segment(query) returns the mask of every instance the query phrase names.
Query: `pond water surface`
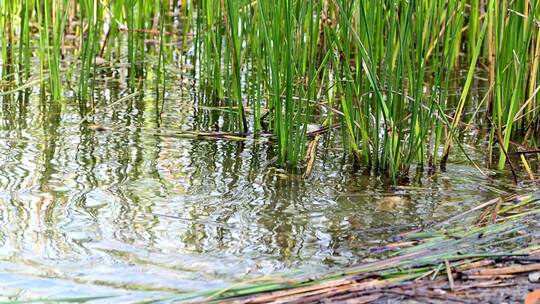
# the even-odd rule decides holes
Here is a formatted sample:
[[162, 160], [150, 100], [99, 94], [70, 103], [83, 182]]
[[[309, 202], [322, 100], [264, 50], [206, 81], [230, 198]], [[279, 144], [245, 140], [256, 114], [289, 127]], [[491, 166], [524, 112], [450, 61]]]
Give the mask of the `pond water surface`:
[[[197, 96], [189, 82], [176, 76], [169, 76], [165, 100], [157, 101], [153, 85], [142, 88], [139, 96], [120, 103], [114, 102], [132, 92], [125, 87], [121, 74], [101, 77], [97, 83], [94, 115], [80, 107], [72, 91], [66, 86], [64, 103], [54, 103], [43, 97], [38, 86], [0, 98], [0, 299], [23, 299], [98, 296], [115, 296], [110, 302], [127, 302], [157, 299], [180, 293], [223, 288], [246, 279], [279, 272], [297, 271], [304, 276], [338, 270], [369, 258], [368, 249], [400, 232], [441, 220], [496, 196], [516, 190], [510, 178], [504, 175], [492, 178], [483, 175], [456, 152], [445, 172], [411, 174], [410, 181], [393, 187], [387, 180], [367, 173], [361, 168], [354, 168], [342, 152], [337, 135], [323, 137], [318, 146], [317, 160], [311, 177], [281, 169], [275, 165], [274, 146], [266, 142], [186, 137], [182, 132], [200, 129], [201, 122], [214, 112], [196, 104]], [[482, 141], [466, 146], [472, 158], [480, 164], [486, 163]], [[484, 169], [489, 176], [495, 176], [493, 171]]]

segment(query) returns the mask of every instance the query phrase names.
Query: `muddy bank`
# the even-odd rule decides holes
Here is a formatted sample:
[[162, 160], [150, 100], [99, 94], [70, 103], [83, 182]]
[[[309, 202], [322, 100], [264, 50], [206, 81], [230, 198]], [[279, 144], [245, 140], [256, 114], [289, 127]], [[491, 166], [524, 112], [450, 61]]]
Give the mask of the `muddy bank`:
[[511, 269], [517, 270], [529, 267], [540, 269], [540, 264], [531, 264], [525, 265], [513, 263], [507, 266], [482, 267], [466, 270], [479, 272], [500, 271], [501, 274], [469, 279], [460, 271], [453, 273], [454, 278], [452, 283], [442, 275], [436, 279], [424, 278], [418, 280], [396, 283], [391, 283], [386, 280], [382, 280], [375, 274], [356, 276], [319, 284], [313, 286], [257, 295], [248, 297], [231, 299], [228, 303], [367, 303], [524, 303], [525, 298], [531, 301], [526, 303], [537, 303], [538, 297], [536, 290], [540, 290], [540, 283], [534, 279], [540, 272], [525, 272], [517, 274], [503, 274]]

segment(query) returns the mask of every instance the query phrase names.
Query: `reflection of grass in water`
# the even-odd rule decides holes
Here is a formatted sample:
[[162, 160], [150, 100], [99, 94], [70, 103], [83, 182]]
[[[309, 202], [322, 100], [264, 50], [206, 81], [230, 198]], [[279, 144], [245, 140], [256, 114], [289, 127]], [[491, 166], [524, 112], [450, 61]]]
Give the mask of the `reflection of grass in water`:
[[[467, 122], [485, 112], [487, 118], [489, 150], [499, 151], [498, 169], [502, 169], [508, 161], [507, 156], [515, 148], [511, 140], [518, 140], [528, 148], [537, 146], [539, 111], [537, 103], [540, 44], [535, 18], [540, 12], [539, 1], [452, 0], [448, 1], [394, 1], [336, 0], [314, 1], [280, 0], [275, 2], [242, 0], [234, 1], [202, 0], [198, 1], [182, 0], [179, 7], [172, 1], [153, 2], [137, 0], [102, 1], [19, 1], [2, 1], [0, 20], [2, 74], [22, 86], [32, 74], [31, 59], [36, 55], [40, 62], [41, 78], [48, 76], [48, 87], [55, 102], [62, 99], [62, 82], [68, 71], [78, 70], [77, 85], [81, 108], [92, 107], [95, 88], [96, 66], [103, 56], [106, 62], [128, 61], [128, 85], [133, 89], [155, 73], [157, 95], [164, 101], [165, 73], [167, 65], [193, 65], [192, 73], [198, 78], [199, 90], [208, 96], [199, 105], [228, 107], [231, 111], [224, 126], [240, 134], [270, 131], [274, 133], [279, 164], [297, 166], [305, 162], [308, 123], [315, 122], [333, 132], [341, 132], [345, 151], [375, 171], [395, 178], [407, 174], [412, 164], [444, 166], [452, 145], [465, 152], [459, 138], [462, 129], [471, 126], [463, 121], [464, 111], [470, 111]], [[487, 93], [477, 96], [478, 74], [485, 74]], [[148, 53], [156, 50], [158, 56], [156, 71], [147, 67]], [[61, 58], [71, 51], [79, 65], [64, 66]], [[76, 37], [74, 51], [65, 48], [67, 34]], [[218, 113], [208, 121], [208, 127], [218, 126], [222, 114]], [[463, 88], [456, 97], [449, 93], [449, 88]], [[455, 76], [467, 65], [465, 80]], [[531, 157], [517, 159], [526, 166]]]

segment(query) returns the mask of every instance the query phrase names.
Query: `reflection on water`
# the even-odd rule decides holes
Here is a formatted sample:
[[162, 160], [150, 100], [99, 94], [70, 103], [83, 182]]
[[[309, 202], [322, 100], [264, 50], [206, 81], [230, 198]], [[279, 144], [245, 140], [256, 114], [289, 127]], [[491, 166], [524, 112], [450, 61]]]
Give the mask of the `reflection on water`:
[[[457, 158], [445, 173], [412, 177], [408, 186], [392, 188], [382, 179], [353, 168], [350, 161], [343, 158], [337, 140], [328, 137], [321, 141], [313, 176], [304, 180], [299, 173], [289, 173], [274, 166], [272, 146], [265, 143], [185, 138], [180, 132], [199, 129], [221, 119], [213, 111], [196, 106], [191, 88], [175, 85], [183, 81], [171, 77], [164, 103], [156, 100], [154, 89], [150, 87], [134, 99], [105, 108], [130, 92], [112, 79], [101, 80], [94, 107], [101, 110], [89, 117], [92, 107], [83, 108], [67, 94], [65, 103], [52, 103], [41, 96], [39, 88], [0, 97], [0, 275], [0, 299], [15, 295], [20, 298], [119, 295], [115, 300], [149, 299], [179, 292], [220, 288], [249, 277], [296, 269], [310, 273], [350, 265], [366, 257], [366, 249], [399, 231], [441, 219], [497, 195], [497, 191], [509, 190], [506, 179], [490, 180]], [[88, 121], [81, 123], [81, 117], [89, 116]]]

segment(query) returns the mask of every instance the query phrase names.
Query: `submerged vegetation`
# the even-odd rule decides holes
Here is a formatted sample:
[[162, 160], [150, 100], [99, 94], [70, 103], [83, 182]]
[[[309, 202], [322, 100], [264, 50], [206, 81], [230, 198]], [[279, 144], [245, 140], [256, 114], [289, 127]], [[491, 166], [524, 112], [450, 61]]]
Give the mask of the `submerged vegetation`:
[[[144, 1], [138, 0], [99, 1], [0, 0], [1, 96], [28, 89], [28, 83], [42, 82], [42, 94], [48, 94], [50, 104], [63, 103], [63, 83], [70, 83], [78, 98], [83, 117], [95, 109], [93, 99], [97, 67], [104, 62], [128, 62], [128, 83], [134, 92], [144, 78], [154, 78], [157, 91], [163, 91], [168, 64], [189, 68], [195, 79], [196, 90], [204, 93], [206, 98], [197, 100], [199, 105], [227, 107], [227, 123], [222, 128], [243, 138], [270, 135], [276, 144], [277, 160], [280, 165], [300, 166], [306, 155], [309, 125], [315, 123], [323, 130], [340, 135], [345, 152], [354, 156], [355, 161], [394, 178], [407, 173], [412, 166], [445, 166], [451, 149], [464, 151], [460, 138], [464, 131], [474, 128], [487, 139], [494, 166], [503, 170], [511, 153], [518, 152], [526, 169], [540, 139], [540, 107], [536, 99], [540, 89], [539, 71], [540, 49], [539, 29], [540, 2], [535, 0], [498, 1], [492, 0], [403, 1], [331, 0], [312, 1], [280, 0], [273, 1], [223, 0]], [[158, 55], [157, 64], [150, 63], [145, 58], [150, 51]], [[37, 78], [31, 65], [39, 61], [40, 73]], [[208, 122], [208, 130], [219, 124], [219, 118]]]

